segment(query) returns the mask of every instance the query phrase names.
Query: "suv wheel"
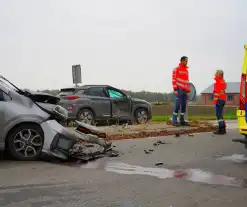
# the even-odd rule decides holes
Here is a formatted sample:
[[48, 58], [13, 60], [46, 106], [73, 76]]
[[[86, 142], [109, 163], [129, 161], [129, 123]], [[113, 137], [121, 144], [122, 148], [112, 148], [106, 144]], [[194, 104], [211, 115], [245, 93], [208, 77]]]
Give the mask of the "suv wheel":
[[93, 125], [94, 123], [94, 116], [93, 112], [89, 109], [82, 109], [78, 114], [78, 118], [77, 116], [78, 121], [80, 121], [87, 124]]
[[44, 134], [40, 126], [33, 124], [29, 123], [31, 124], [22, 124], [19, 126], [13, 129], [9, 134], [7, 138], [7, 144], [9, 152], [15, 159], [23, 161], [30, 161], [37, 160], [41, 155], [43, 147], [44, 141]]
[[135, 119], [137, 124], [146, 124], [148, 121], [148, 116], [147, 111], [143, 108], [139, 109], [137, 109], [135, 113]]

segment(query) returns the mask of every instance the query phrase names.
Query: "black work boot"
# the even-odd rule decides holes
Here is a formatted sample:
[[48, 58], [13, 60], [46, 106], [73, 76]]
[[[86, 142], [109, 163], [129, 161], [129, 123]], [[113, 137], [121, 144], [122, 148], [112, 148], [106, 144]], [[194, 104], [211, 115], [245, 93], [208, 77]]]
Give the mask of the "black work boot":
[[222, 129], [222, 133], [225, 134], [226, 134], [226, 127], [225, 125]]
[[217, 135], [222, 135], [226, 134], [226, 130], [225, 127], [221, 127], [217, 128], [217, 130], [213, 133]]
[[178, 127], [181, 125], [177, 122], [172, 122], [172, 125]]
[[180, 125], [183, 126], [189, 126], [189, 123], [183, 120], [181, 122], [180, 120]]

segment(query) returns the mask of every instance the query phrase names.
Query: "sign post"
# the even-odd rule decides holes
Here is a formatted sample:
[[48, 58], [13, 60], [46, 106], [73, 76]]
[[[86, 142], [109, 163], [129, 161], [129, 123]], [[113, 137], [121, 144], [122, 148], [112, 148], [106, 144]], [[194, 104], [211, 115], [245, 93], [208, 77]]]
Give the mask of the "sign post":
[[73, 65], [72, 68], [72, 74], [73, 82], [75, 85], [77, 87], [79, 83], [82, 83], [81, 76], [81, 66], [79, 65]]
[[185, 116], [184, 116], [186, 121], [188, 122], [189, 121], [188, 118], [189, 114], [188, 110], [189, 112], [189, 107], [188, 107], [190, 102], [192, 102], [196, 97], [196, 91], [195, 87], [191, 82], [190, 85], [190, 93], [188, 97], [186, 108]]
[[186, 122], [190, 121], [189, 120], [188, 118], [188, 114], [189, 106], [188, 108], [189, 104], [189, 101], [187, 101], [185, 114], [184, 117]]

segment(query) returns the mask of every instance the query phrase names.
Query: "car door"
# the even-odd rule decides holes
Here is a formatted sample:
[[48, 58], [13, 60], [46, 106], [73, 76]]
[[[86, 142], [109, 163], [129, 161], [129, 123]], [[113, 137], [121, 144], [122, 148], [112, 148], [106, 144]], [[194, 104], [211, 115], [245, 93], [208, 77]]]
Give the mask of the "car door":
[[108, 87], [106, 90], [110, 98], [112, 106], [112, 117], [115, 118], [130, 119], [131, 117], [131, 101], [126, 94], [125, 94], [119, 90], [114, 88]]
[[110, 100], [105, 91], [103, 87], [90, 87], [92, 88], [88, 88], [84, 93], [86, 95], [87, 95], [90, 100], [90, 102], [91, 106], [94, 111], [97, 118], [102, 119], [111, 118], [111, 104]]

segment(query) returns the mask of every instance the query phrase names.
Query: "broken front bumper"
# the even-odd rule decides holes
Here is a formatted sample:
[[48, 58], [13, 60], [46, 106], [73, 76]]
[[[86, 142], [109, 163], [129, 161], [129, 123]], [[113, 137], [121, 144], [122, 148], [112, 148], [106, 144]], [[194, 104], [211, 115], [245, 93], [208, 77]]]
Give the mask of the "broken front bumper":
[[[73, 129], [69, 130], [69, 129], [64, 127], [54, 120], [50, 120], [41, 124], [41, 126], [44, 132], [44, 141], [43, 152], [61, 159], [66, 160], [69, 158], [72, 149], [75, 149], [74, 145], [80, 143], [80, 141], [85, 141], [89, 143], [96, 144], [103, 147], [105, 149], [106, 149], [110, 148], [111, 144], [107, 142], [104, 138], [105, 138], [105, 134], [99, 131], [98, 129], [94, 128], [90, 125], [85, 124], [80, 122], [78, 122], [79, 126], [74, 131]], [[89, 153], [85, 152], [85, 154], [89, 155]]]
[[59, 124], [57, 121], [53, 120], [49, 120], [41, 124], [44, 134], [44, 141], [43, 152], [49, 154], [47, 155], [52, 155], [56, 157], [64, 160], [68, 159], [68, 155], [69, 149], [71, 149], [75, 143], [77, 143], [78, 138], [71, 132], [66, 128]]

